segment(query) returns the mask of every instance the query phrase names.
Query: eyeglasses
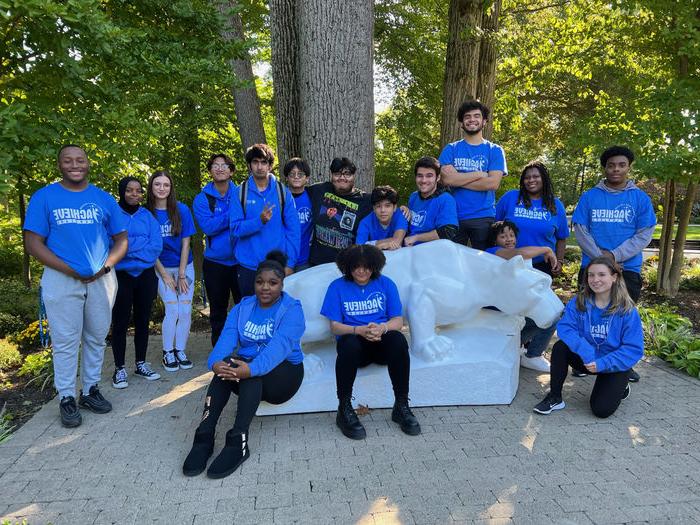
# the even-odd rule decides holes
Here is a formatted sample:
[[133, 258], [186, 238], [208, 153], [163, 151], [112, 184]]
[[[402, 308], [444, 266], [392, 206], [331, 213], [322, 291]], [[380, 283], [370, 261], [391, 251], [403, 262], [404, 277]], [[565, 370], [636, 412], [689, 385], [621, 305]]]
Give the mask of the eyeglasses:
[[305, 172], [299, 171], [291, 171], [288, 175], [287, 177], [293, 179], [301, 179], [307, 176]]
[[211, 165], [212, 170], [213, 169], [224, 169], [229, 167], [228, 164], [224, 163], [215, 163]]
[[354, 178], [355, 174], [345, 170], [343, 171], [330, 174], [335, 178], [342, 178], [349, 179]]

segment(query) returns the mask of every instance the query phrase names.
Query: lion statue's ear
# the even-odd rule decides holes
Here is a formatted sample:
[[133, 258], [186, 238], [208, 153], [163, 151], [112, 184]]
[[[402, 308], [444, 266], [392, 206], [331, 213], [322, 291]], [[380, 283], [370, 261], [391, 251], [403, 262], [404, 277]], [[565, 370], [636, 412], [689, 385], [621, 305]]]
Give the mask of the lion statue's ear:
[[505, 262], [507, 272], [508, 272], [514, 275], [519, 270], [528, 268], [528, 265], [520, 255], [516, 255], [510, 259]]

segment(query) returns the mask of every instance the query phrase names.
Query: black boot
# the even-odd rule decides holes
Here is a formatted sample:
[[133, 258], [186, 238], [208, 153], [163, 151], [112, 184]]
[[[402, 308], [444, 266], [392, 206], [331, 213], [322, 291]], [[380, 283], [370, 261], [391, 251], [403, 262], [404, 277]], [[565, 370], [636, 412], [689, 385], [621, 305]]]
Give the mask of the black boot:
[[187, 476], [194, 476], [198, 475], [205, 470], [208, 458], [212, 455], [214, 446], [214, 431], [205, 432], [197, 430], [195, 433], [193, 445], [183, 465], [183, 474]]
[[357, 440], [366, 439], [366, 432], [363, 426], [359, 420], [352, 406], [351, 399], [350, 397], [346, 397], [340, 400], [336, 420], [337, 425], [345, 436], [351, 439]]
[[392, 420], [400, 425], [401, 430], [406, 434], [413, 436], [419, 435], [421, 431], [420, 425], [408, 405], [408, 398], [404, 397], [398, 397], [395, 401], [392, 411]]
[[232, 429], [227, 432], [225, 446], [209, 467], [207, 474], [208, 478], [217, 479], [223, 478], [234, 472], [244, 461], [250, 457], [250, 454], [247, 443], [247, 433], [240, 433]]

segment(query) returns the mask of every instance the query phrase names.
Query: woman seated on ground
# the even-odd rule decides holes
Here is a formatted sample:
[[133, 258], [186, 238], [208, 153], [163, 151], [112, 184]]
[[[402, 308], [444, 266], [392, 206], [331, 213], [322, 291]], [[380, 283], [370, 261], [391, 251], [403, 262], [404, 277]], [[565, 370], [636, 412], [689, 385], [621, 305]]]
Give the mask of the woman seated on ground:
[[273, 251], [258, 265], [254, 280], [255, 295], [243, 298], [229, 313], [223, 330], [208, 359], [208, 366], [215, 374], [208, 388], [202, 419], [195, 433], [193, 446], [183, 465], [183, 473], [188, 476], [197, 475], [203, 471], [213, 451], [216, 424], [232, 392], [238, 395], [237, 411], [232, 429], [227, 432], [225, 446], [209, 467], [206, 476], [217, 479], [230, 475], [249, 457], [248, 434], [250, 424], [261, 401], [279, 405], [292, 398], [301, 385], [304, 376], [303, 357], [300, 341], [305, 329], [305, 323], [301, 303], [282, 291], [287, 259], [280, 251]]
[[[491, 226], [489, 233], [487, 252], [506, 259], [519, 255], [525, 259], [534, 259], [542, 256], [543, 263], [553, 267], [557, 263], [557, 259], [552, 249], [546, 246], [527, 246], [516, 248], [519, 229], [513, 222], [507, 220], [494, 222]], [[526, 323], [521, 332], [521, 340], [524, 350], [520, 358], [520, 366], [542, 372], [549, 372], [550, 364], [543, 355], [548, 346], [552, 336], [556, 330], [556, 322], [547, 328], [539, 328], [532, 319], [526, 317]]]
[[557, 328], [560, 340], [553, 346], [550, 375], [550, 391], [542, 402], [534, 407], [534, 411], [541, 414], [548, 414], [566, 407], [562, 397], [562, 387], [567, 375], [569, 365], [575, 370], [582, 370], [597, 376], [590, 399], [590, 405], [594, 415], [604, 419], [614, 413], [622, 400], [627, 398], [630, 393], [628, 378], [630, 370], [643, 356], [644, 341], [641, 320], [633, 302], [627, 292], [621, 269], [609, 257], [599, 257], [592, 260], [586, 270], [587, 278], [580, 293], [568, 303]]
[[337, 265], [343, 275], [329, 285], [320, 313], [330, 320], [331, 330], [337, 339], [336, 380], [339, 403], [336, 422], [344, 435], [351, 439], [365, 439], [366, 432], [352, 407], [352, 391], [358, 368], [364, 367], [372, 363], [387, 365], [395, 397], [392, 413], [392, 420], [400, 425], [402, 432], [411, 435], [420, 435], [420, 426], [408, 405], [410, 362], [407, 342], [400, 330], [403, 326], [402, 307], [396, 283], [381, 273], [386, 261], [383, 252], [373, 245], [352, 245], [343, 251], [337, 257]]

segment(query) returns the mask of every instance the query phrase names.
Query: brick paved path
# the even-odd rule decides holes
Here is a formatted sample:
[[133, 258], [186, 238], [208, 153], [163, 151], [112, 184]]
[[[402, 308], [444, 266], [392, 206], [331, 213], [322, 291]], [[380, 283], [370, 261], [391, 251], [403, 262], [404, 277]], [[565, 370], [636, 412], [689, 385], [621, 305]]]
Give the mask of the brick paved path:
[[[390, 411], [377, 409], [362, 418], [369, 437], [360, 443], [348, 440], [336, 429], [332, 413], [256, 418], [251, 429], [251, 457], [236, 473], [223, 480], [184, 477], [180, 470], [198, 420], [209, 375], [204, 368], [209, 336], [195, 335], [191, 343], [195, 369], [165, 375], [162, 381], [150, 382], [131, 376], [129, 389], [116, 391], [104, 380], [103, 392], [115, 407], [109, 416], [84, 412], [83, 426], [70, 430], [60, 427], [56, 400], [52, 401], [0, 448], [0, 519], [38, 524], [165, 523], [169, 524], [260, 523], [576, 523], [700, 523], [700, 383], [659, 363], [638, 365], [642, 380], [616, 414], [607, 420], [595, 420], [586, 406], [593, 379], [568, 379], [564, 391], [568, 409], [549, 416], [537, 416], [530, 411], [546, 390], [546, 376], [523, 370], [518, 394], [512, 406], [417, 408], [424, 434], [414, 438], [403, 435], [390, 420]], [[222, 417], [215, 455], [232, 418], [230, 406]], [[111, 375], [111, 356], [109, 352], [104, 377]], [[152, 349], [159, 349], [159, 341], [153, 338]]]

